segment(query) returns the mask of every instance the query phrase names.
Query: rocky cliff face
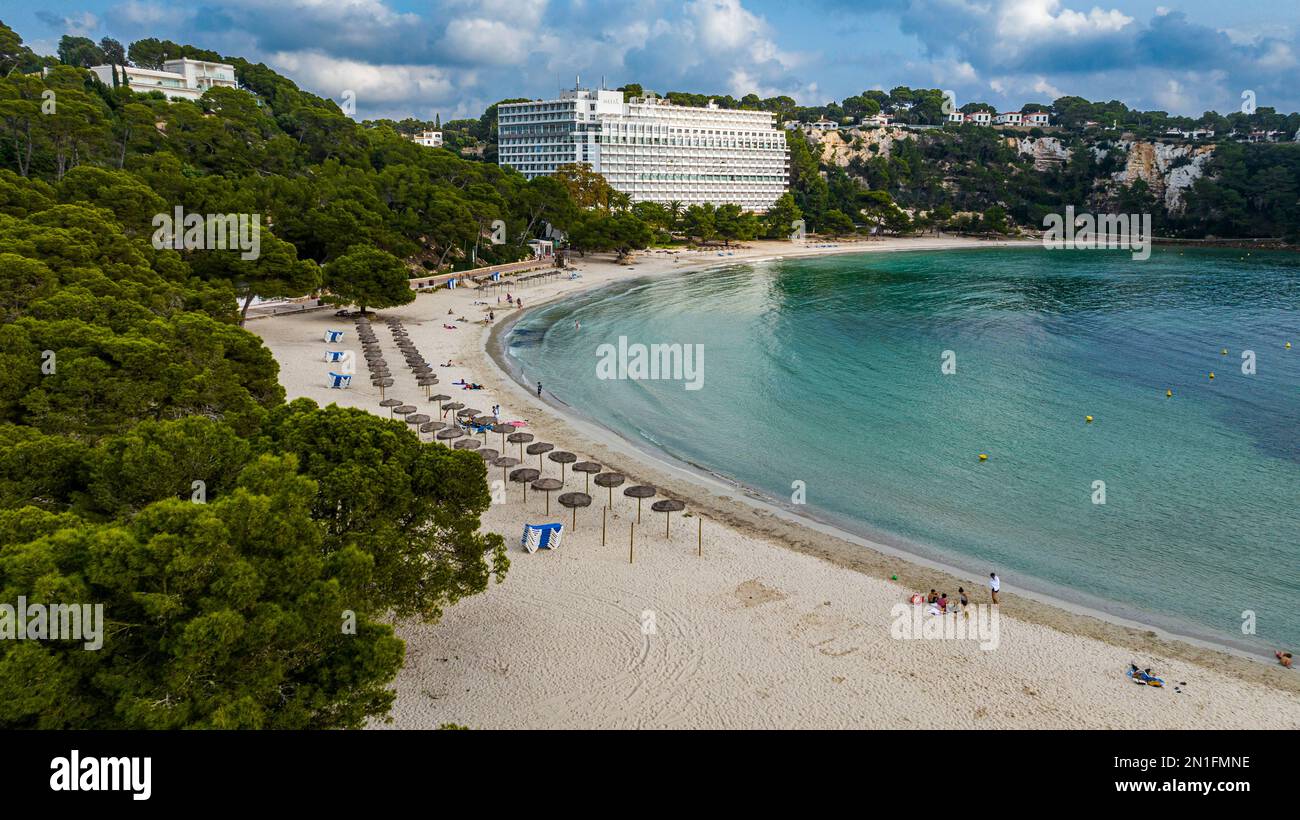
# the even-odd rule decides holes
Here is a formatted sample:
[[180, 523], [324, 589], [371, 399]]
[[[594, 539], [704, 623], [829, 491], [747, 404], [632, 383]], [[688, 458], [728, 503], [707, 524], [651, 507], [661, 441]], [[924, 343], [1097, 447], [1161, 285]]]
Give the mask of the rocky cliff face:
[[879, 156], [889, 158], [895, 143], [900, 140], [916, 138], [914, 133], [902, 128], [857, 128], [840, 131], [814, 132], [809, 138], [814, 152], [823, 164], [846, 167], [855, 156], [864, 160]]
[[1213, 155], [1214, 147], [1209, 145], [1174, 144], [1155, 142], [1120, 141], [1119, 148], [1127, 152], [1127, 163], [1124, 170], [1114, 175], [1115, 182], [1128, 185], [1139, 179], [1145, 181], [1157, 197], [1161, 198], [1169, 211], [1179, 211], [1183, 206], [1183, 194], [1195, 181], [1203, 176], [1205, 165]]
[[[1180, 211], [1184, 205], [1184, 193], [1202, 175], [1215, 150], [1213, 145], [1121, 140], [1115, 148], [1089, 147], [1099, 159], [1117, 149], [1126, 156], [1125, 168], [1111, 177], [1109, 187], [1127, 186], [1140, 179], [1144, 181], [1170, 212]], [[856, 157], [865, 161], [877, 156], [888, 158], [899, 140], [925, 138], [923, 134], [900, 128], [869, 128], [811, 133], [808, 138], [814, 153], [826, 165], [845, 167]], [[1073, 152], [1059, 136], [1030, 137], [1026, 135], [1008, 134], [1005, 142], [1020, 155], [1032, 160], [1035, 170], [1042, 172], [1069, 164]]]
[[1007, 144], [1020, 155], [1029, 157], [1033, 159], [1035, 170], [1044, 171], [1050, 168], [1062, 166], [1070, 160], [1071, 152], [1058, 137], [1043, 137], [1039, 138], [1015, 136], [1010, 136], [1006, 138]]

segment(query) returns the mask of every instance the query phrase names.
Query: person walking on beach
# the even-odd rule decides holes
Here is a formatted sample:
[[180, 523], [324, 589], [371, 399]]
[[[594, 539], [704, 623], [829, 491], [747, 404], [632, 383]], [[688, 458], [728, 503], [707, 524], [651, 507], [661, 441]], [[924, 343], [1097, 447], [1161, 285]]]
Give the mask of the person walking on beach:
[[968, 597], [963, 588], [959, 586], [959, 602], [961, 611], [968, 617], [969, 617], [968, 609], [969, 605]]
[[537, 384], [537, 396], [540, 397], [542, 396], [542, 383], [540, 380]]
[[1000, 579], [995, 572], [991, 572], [988, 584], [990, 590], [992, 602], [994, 605], [998, 604], [998, 593], [1000, 590]]

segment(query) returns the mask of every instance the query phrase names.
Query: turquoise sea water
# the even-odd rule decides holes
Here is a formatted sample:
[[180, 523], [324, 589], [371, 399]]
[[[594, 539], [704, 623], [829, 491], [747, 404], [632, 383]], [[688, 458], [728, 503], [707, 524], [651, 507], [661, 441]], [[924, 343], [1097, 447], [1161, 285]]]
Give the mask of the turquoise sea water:
[[[1120, 252], [1034, 249], [871, 254], [758, 263], [654, 279], [634, 279], [535, 310], [512, 329], [507, 348], [527, 380], [622, 435], [791, 503], [793, 482], [804, 481], [809, 514], [984, 575], [995, 568], [1009, 589], [1023, 586], [1194, 635], [1257, 650], [1282, 645], [1300, 649], [1300, 254], [1159, 249], [1145, 263]], [[624, 336], [631, 343], [703, 344], [704, 387], [688, 392], [679, 380], [599, 380], [597, 346]], [[1242, 350], [1256, 353], [1256, 375], [1242, 374]], [[1242, 634], [1243, 612], [1255, 612], [1257, 636]], [[943, 351], [955, 353], [956, 374], [941, 373]], [[1094, 504], [1094, 481], [1105, 481], [1106, 504]]]

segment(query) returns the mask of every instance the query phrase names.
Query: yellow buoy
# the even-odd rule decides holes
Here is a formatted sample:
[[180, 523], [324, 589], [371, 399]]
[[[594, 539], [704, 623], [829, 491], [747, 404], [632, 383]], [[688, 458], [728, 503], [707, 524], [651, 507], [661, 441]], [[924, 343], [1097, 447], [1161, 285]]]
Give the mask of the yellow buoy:
[[1173, 395], [1171, 390], [1167, 390], [1165, 395], [1167, 396], [1165, 397], [1172, 397], [1172, 395]]
[[1212, 381], [1215, 377], [1215, 376], [1214, 372], [1210, 372], [1209, 375], [1209, 377]]
[[1225, 348], [1221, 350], [1221, 355], [1226, 355], [1228, 354], [1228, 350]]
[[1288, 340], [1288, 342], [1286, 342], [1285, 347], [1286, 349], [1290, 349], [1291, 348], [1291, 344]]
[[982, 453], [980, 454], [979, 455], [979, 460], [982, 461], [986, 461], [988, 457], [986, 453]]
[[1088, 423], [1092, 423], [1093, 421], [1093, 416], [1089, 415], [1087, 415], [1084, 420]]

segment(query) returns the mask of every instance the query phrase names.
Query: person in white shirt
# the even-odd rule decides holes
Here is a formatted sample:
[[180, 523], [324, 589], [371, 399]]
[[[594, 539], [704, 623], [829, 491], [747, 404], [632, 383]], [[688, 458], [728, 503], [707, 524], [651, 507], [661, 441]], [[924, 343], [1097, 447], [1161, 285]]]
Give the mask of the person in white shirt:
[[996, 573], [991, 572], [988, 584], [991, 594], [992, 604], [998, 604], [998, 593], [1000, 590], [1000, 580]]

